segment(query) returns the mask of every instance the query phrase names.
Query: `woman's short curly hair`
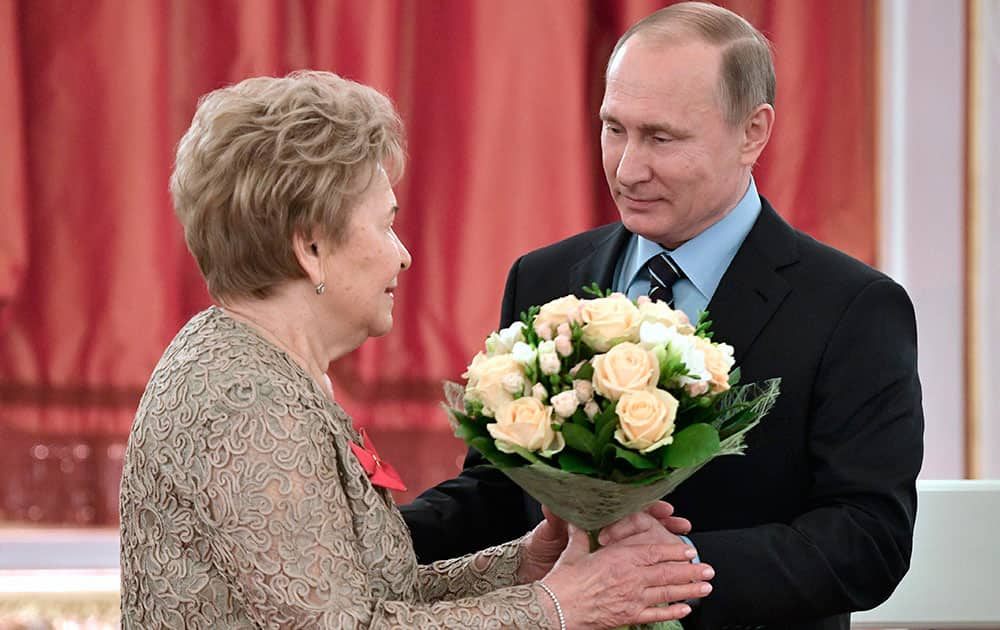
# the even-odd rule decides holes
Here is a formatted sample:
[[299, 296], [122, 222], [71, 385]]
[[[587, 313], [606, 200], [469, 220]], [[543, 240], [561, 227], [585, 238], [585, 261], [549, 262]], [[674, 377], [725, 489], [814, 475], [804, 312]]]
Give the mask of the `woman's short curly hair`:
[[305, 276], [294, 254], [291, 239], [296, 232], [310, 238], [326, 238], [335, 244], [343, 240], [351, 208], [382, 167], [394, 184], [401, 175], [405, 160], [402, 122], [389, 99], [376, 90], [327, 72], [299, 71], [284, 77], [255, 77], [202, 96], [191, 125], [179, 143], [170, 188], [176, 213], [184, 228], [186, 243], [196, 260], [213, 298], [219, 301], [237, 297], [265, 297], [280, 282]]

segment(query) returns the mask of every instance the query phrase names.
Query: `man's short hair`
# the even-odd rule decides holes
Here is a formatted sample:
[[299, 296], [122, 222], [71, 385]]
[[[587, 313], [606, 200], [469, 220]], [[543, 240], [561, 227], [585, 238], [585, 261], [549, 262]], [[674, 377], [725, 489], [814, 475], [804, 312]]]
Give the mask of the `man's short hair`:
[[766, 103], [773, 107], [775, 94], [775, 74], [769, 41], [755, 27], [739, 15], [720, 6], [703, 2], [682, 2], [660, 9], [632, 25], [619, 39], [609, 59], [608, 70], [623, 46], [633, 35], [640, 34], [654, 42], [669, 43], [683, 41], [685, 37], [694, 37], [722, 48], [719, 95], [726, 119], [731, 125], [739, 124], [759, 105]]
[[179, 143], [170, 185], [175, 211], [184, 228], [186, 243], [196, 260], [212, 297], [220, 301], [234, 297], [266, 297], [278, 283], [305, 276], [293, 252], [292, 237], [296, 232], [308, 238], [327, 238], [334, 246], [343, 239], [352, 206], [369, 186], [380, 169], [384, 169], [393, 183], [401, 176], [404, 163], [403, 127], [389, 99], [374, 89], [326, 72], [302, 71], [283, 77], [256, 77], [209, 93], [200, 99], [191, 125]]

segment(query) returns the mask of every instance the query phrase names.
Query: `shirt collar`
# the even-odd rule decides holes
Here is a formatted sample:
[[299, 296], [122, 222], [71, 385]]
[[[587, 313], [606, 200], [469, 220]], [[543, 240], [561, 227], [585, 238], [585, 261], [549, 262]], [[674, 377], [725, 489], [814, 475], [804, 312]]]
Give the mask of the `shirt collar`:
[[752, 176], [747, 191], [735, 207], [720, 220], [676, 249], [671, 251], [652, 241], [641, 236], [635, 235], [636, 254], [629, 265], [627, 283], [632, 281], [650, 259], [666, 251], [682, 270], [685, 276], [707, 301], [711, 299], [721, 279], [743, 241], [757, 219], [762, 205]]

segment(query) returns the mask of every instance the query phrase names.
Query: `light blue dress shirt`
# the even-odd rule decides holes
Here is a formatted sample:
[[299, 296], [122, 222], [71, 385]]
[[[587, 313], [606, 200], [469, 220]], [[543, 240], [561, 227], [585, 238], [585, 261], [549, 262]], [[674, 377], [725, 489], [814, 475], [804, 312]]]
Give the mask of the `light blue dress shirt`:
[[650, 282], [646, 263], [652, 258], [666, 251], [686, 276], [673, 285], [674, 307], [686, 313], [693, 324], [698, 321], [699, 312], [705, 310], [730, 263], [763, 208], [752, 176], [747, 191], [737, 205], [719, 221], [675, 250], [669, 250], [646, 238], [633, 234], [617, 264], [613, 282], [613, 290], [625, 293], [633, 300], [649, 292]]

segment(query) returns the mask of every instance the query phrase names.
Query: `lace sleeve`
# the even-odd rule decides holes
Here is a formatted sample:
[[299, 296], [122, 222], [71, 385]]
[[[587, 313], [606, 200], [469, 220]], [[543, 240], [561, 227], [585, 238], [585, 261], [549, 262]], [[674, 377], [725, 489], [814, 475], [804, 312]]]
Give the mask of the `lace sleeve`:
[[465, 597], [479, 596], [501, 588], [512, 586], [516, 584], [515, 574], [520, 565], [522, 538], [455, 559], [443, 560], [419, 567], [418, 588], [422, 600], [427, 601]]
[[[344, 479], [344, 463], [331, 443], [333, 439], [321, 424], [255, 408], [253, 415], [228, 411], [208, 422], [211, 429], [205, 437], [204, 457], [194, 457], [189, 469], [196, 485], [195, 502], [212, 561], [241, 603], [247, 615], [262, 627], [303, 628], [411, 628], [480, 627], [538, 628], [550, 624], [532, 588], [527, 586], [509, 587], [476, 597], [425, 603], [380, 599], [373, 593], [367, 577], [373, 561], [390, 563], [388, 570], [413, 570], [404, 563], [393, 565], [391, 558], [362, 557]], [[479, 567], [497, 567], [502, 560], [487, 560]]]

